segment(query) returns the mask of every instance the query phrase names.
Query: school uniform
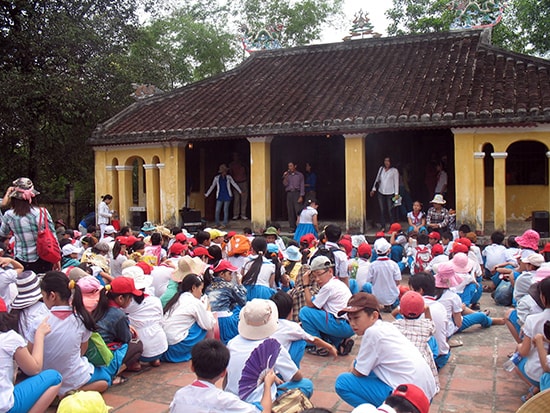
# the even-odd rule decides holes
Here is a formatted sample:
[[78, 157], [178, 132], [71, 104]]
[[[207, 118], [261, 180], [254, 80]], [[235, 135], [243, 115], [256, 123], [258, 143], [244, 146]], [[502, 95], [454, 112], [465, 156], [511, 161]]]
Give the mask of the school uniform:
[[395, 326], [390, 323], [378, 320], [365, 331], [354, 367], [363, 376], [359, 377], [350, 372], [341, 374], [336, 378], [335, 389], [338, 395], [349, 404], [355, 407], [363, 403], [370, 403], [376, 406], [380, 405], [397, 386], [404, 383], [414, 383], [421, 388], [431, 401], [437, 391], [435, 381], [429, 366], [418, 350]]
[[429, 306], [431, 318], [435, 325], [436, 329], [433, 337], [434, 337], [436, 344], [431, 346], [437, 368], [440, 369], [447, 363], [450, 355], [450, 347], [446, 338], [451, 335], [448, 334], [447, 313], [445, 307], [433, 297], [423, 296], [425, 304]]
[[164, 314], [162, 324], [163, 330], [165, 331], [168, 343], [168, 348], [161, 358], [162, 361], [173, 362], [179, 362], [191, 360], [191, 350], [194, 345], [206, 337], [207, 330], [214, 328], [215, 320], [213, 314], [206, 310], [206, 306], [189, 292], [184, 292], [170, 310]]
[[317, 239], [318, 235], [313, 223], [313, 217], [318, 215], [318, 210], [310, 206], [308, 206], [301, 211], [300, 216], [299, 223], [296, 229], [294, 236], [294, 241], [300, 242], [301, 237], [307, 234], [313, 234]]
[[[532, 345], [528, 355], [524, 358], [526, 361], [520, 364], [520, 369], [525, 376], [534, 384], [538, 387], [541, 377], [544, 372], [541, 364], [536, 346]], [[533, 339], [535, 335], [544, 331], [544, 323], [548, 320], [550, 320], [550, 308], [546, 308], [542, 313], [534, 314], [527, 317], [523, 326], [523, 331], [526, 337]], [[544, 343], [544, 347], [548, 350], [548, 343]]]
[[399, 289], [397, 286], [396, 282], [402, 280], [401, 272], [398, 265], [393, 261], [387, 257], [381, 256], [376, 261], [372, 262], [369, 268], [366, 281], [372, 283], [372, 293], [378, 300], [381, 305], [386, 306], [392, 306], [397, 302], [399, 295]]
[[0, 268], [0, 298], [2, 298], [6, 304], [9, 311], [10, 305], [12, 301], [17, 295], [17, 291], [16, 282], [18, 273], [12, 269], [6, 269]]
[[[275, 264], [266, 258], [262, 256], [262, 264], [255, 284], [251, 285], [245, 285], [247, 292], [247, 301], [250, 301], [255, 298], [268, 299], [277, 291], [273, 288], [271, 288], [270, 281], [272, 276], [275, 272]], [[259, 256], [255, 255], [248, 257], [248, 261], [243, 266], [241, 272], [244, 277], [254, 260]]]
[[326, 283], [312, 299], [312, 302], [315, 308], [304, 306], [299, 313], [299, 317], [302, 322], [302, 328], [309, 334], [316, 337], [322, 337], [338, 348], [342, 340], [351, 337], [354, 333], [346, 317], [339, 317], [338, 312], [347, 306], [347, 304], [352, 294], [348, 287], [334, 276], [333, 278]]
[[[151, 273], [153, 280], [152, 285], [155, 291], [155, 296], [159, 297], [159, 298], [163, 296], [171, 279], [171, 276], [175, 269], [172, 267], [162, 264], [159, 266], [153, 267]], [[177, 266], [177, 260], [176, 263]]]
[[140, 305], [134, 300], [123, 310], [127, 313], [130, 324], [137, 330], [138, 336], [143, 344], [143, 351], [141, 357], [141, 361], [153, 361], [159, 358], [168, 348], [168, 343], [166, 335], [162, 327], [163, 314], [163, 310], [159, 297], [149, 295], [144, 298]]
[[[58, 394], [62, 396], [69, 391], [78, 389], [88, 383], [104, 380], [111, 384], [111, 377], [102, 368], [93, 366], [86, 357], [81, 356], [81, 345], [89, 340], [92, 331], [87, 330], [82, 321], [74, 314], [71, 306], [55, 306], [50, 309], [49, 323], [52, 331], [45, 336], [44, 343], [43, 370], [52, 369], [59, 371], [63, 378], [62, 384]], [[43, 320], [37, 320], [30, 333], [33, 338], [32, 343], [38, 326]]]
[[302, 360], [307, 342], [314, 342], [314, 337], [310, 334], [309, 334], [297, 323], [293, 321], [285, 319], [279, 319], [277, 329], [275, 333], [270, 336], [277, 340], [289, 353], [292, 359], [299, 369]]
[[51, 314], [46, 305], [41, 301], [39, 301], [22, 310], [19, 320], [19, 325], [20, 333], [26, 341], [32, 341], [34, 337], [33, 334], [31, 337], [31, 331], [36, 323], [40, 324], [39, 323]]
[[445, 308], [447, 313], [447, 331], [449, 337], [457, 332], [461, 332], [474, 325], [478, 324], [485, 328], [492, 326], [492, 319], [482, 312], [477, 312], [465, 315], [462, 316], [462, 324], [460, 328], [454, 324], [453, 313], [462, 313], [462, 301], [458, 295], [450, 290], [446, 290], [438, 300]]
[[190, 412], [199, 413], [256, 413], [261, 411], [256, 406], [241, 400], [235, 395], [217, 388], [214, 384], [201, 380], [195, 380], [193, 383], [178, 390], [175, 394], [170, 406], [170, 413], [186, 413]]

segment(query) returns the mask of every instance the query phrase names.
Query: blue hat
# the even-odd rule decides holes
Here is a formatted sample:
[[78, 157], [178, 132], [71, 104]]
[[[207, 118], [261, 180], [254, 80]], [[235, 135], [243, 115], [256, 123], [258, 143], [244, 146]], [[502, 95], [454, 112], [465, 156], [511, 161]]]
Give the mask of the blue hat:
[[153, 225], [152, 222], [148, 221], [145, 221], [141, 229], [141, 231], [147, 232], [145, 231], [154, 231], [156, 228], [157, 227]]
[[284, 256], [290, 261], [294, 261], [298, 262], [301, 261], [302, 257], [302, 253], [300, 252], [299, 248], [293, 245], [292, 245], [288, 247], [287, 247], [284, 253]]
[[279, 250], [278, 246], [276, 244], [272, 243], [268, 243], [267, 245], [267, 249], [268, 253], [273, 254], [273, 253], [278, 254]]

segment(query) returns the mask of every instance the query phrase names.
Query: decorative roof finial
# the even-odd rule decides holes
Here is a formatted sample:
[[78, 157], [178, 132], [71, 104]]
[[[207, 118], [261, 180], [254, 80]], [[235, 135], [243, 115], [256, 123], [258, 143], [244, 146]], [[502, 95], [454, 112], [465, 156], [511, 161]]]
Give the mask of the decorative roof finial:
[[506, 2], [497, 0], [492, 1], [472, 0], [452, 0], [448, 7], [455, 12], [455, 18], [450, 26], [450, 30], [476, 29], [492, 27], [498, 24], [501, 21]]
[[354, 38], [364, 38], [369, 35], [372, 37], [381, 37], [381, 33], [374, 32], [374, 27], [370, 21], [368, 16], [368, 12], [364, 12], [360, 8], [359, 12], [355, 13], [353, 22], [350, 31], [350, 35], [343, 38], [344, 41], [351, 40]]
[[282, 30], [284, 26], [280, 23], [269, 25], [265, 29], [261, 29], [255, 33], [249, 30], [248, 26], [243, 23], [240, 27], [241, 35], [240, 37], [245, 51], [251, 53], [263, 50], [270, 50], [283, 48], [280, 42]]

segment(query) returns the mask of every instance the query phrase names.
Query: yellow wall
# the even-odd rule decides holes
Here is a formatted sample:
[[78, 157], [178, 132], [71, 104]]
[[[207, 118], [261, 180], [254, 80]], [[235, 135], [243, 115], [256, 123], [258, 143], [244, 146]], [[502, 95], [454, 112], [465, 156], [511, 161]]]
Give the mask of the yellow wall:
[[250, 145], [250, 189], [251, 211], [251, 219], [253, 228], [265, 228], [267, 221], [271, 219], [271, 145], [272, 137], [261, 137], [257, 138], [248, 138]]
[[[548, 186], [540, 185], [526, 185], [522, 186], [518, 185], [508, 185], [506, 188], [506, 201], [508, 213], [507, 220], [524, 220], [530, 217], [533, 211], [548, 210]], [[494, 192], [492, 186], [485, 188], [486, 205], [485, 210], [485, 220], [489, 221], [493, 221], [494, 217], [493, 202], [493, 194]]]
[[364, 225], [366, 214], [366, 183], [364, 178], [366, 167], [365, 136], [361, 135], [345, 135], [345, 151], [346, 189], [346, 230], [360, 230], [361, 234], [364, 230]]

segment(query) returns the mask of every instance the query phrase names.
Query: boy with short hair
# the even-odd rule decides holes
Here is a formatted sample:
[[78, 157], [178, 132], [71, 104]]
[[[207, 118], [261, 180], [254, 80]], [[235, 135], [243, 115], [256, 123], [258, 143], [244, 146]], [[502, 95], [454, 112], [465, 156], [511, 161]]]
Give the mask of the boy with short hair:
[[[170, 413], [205, 412], [255, 413], [261, 411], [256, 405], [242, 401], [235, 395], [217, 388], [215, 383], [226, 375], [230, 356], [229, 351], [223, 343], [214, 339], [205, 339], [194, 346], [191, 351], [192, 356], [191, 365], [191, 370], [196, 374], [197, 378], [193, 383], [177, 391], [170, 405]], [[271, 369], [263, 378], [264, 388], [263, 397], [260, 404], [263, 411], [271, 411], [272, 405], [270, 388], [277, 378]]]

